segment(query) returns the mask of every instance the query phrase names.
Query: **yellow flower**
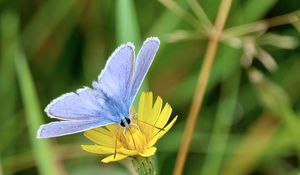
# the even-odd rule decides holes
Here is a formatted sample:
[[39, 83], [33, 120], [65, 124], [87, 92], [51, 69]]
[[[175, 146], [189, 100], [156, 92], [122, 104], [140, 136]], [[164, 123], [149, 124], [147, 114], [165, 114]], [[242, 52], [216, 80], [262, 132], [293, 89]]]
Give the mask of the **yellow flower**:
[[131, 118], [131, 123], [130, 128], [126, 128], [126, 130], [118, 124], [114, 124], [86, 131], [84, 135], [97, 144], [91, 145], [82, 145], [83, 150], [91, 153], [100, 154], [105, 154], [110, 155], [101, 161], [105, 163], [121, 160], [129, 156], [134, 156], [139, 155], [143, 157], [148, 157], [153, 155], [156, 151], [156, 147], [153, 145], [172, 127], [176, 120], [177, 116], [166, 126], [171, 114], [172, 110], [171, 106], [167, 103], [162, 110], [163, 100], [158, 96], [153, 106], [153, 97], [152, 92], [143, 92], [140, 99], [138, 112], [136, 116]]

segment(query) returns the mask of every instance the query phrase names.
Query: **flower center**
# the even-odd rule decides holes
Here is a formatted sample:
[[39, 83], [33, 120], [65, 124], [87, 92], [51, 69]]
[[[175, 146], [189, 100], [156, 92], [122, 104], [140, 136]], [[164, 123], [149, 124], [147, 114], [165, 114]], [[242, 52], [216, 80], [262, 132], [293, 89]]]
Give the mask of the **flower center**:
[[145, 148], [147, 144], [146, 138], [144, 134], [135, 126], [131, 126], [126, 128], [125, 135], [123, 134], [121, 134], [119, 139], [120, 141], [126, 149], [132, 150], [143, 151]]

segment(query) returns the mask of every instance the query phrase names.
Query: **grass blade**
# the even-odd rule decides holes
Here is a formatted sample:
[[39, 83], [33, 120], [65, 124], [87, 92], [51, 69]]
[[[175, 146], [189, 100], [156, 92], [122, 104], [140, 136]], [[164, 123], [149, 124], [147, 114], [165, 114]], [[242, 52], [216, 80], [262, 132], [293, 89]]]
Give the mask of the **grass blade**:
[[295, 144], [296, 144], [299, 149], [300, 147], [300, 141], [297, 139], [299, 131], [300, 131], [299, 126], [300, 121], [299, 120], [297, 115], [294, 111], [289, 97], [285, 90], [280, 86], [266, 78], [261, 72], [253, 68], [249, 72], [249, 76], [254, 86], [255, 87], [262, 106], [281, 119], [287, 127], [287, 129], [289, 129], [291, 136], [295, 138]]
[[[31, 53], [36, 53], [37, 51], [46, 40], [60, 23], [64, 18], [66, 18], [74, 6], [75, 2], [77, 1], [62, 1], [58, 3], [54, 1], [46, 1], [40, 8], [36, 13], [33, 18], [27, 25], [24, 30], [22, 36], [22, 40], [24, 41], [24, 45], [30, 52]], [[54, 8], [56, 13], [52, 13]]]
[[51, 150], [51, 146], [49, 140], [40, 140], [36, 138], [36, 133], [39, 127], [42, 123], [42, 116], [39, 104], [37, 99], [36, 92], [28, 65], [25, 57], [23, 53], [19, 50], [15, 56], [15, 64], [19, 83], [26, 116], [29, 129], [30, 138], [32, 143], [33, 148], [38, 169], [41, 175], [46, 175], [61, 174], [55, 164], [53, 153]]
[[254, 124], [253, 124], [241, 143], [235, 149], [235, 156], [230, 157], [226, 162], [226, 167], [222, 170], [222, 174], [227, 175], [239, 175], [250, 174], [252, 169], [259, 160], [260, 157], [268, 147], [273, 147], [269, 146], [276, 135], [277, 130], [278, 132], [279, 125], [277, 121], [268, 113], [264, 112]]
[[0, 99], [5, 99], [0, 102], [1, 107], [0, 114], [0, 118], [2, 122], [0, 124], [0, 136], [2, 144], [0, 144], [0, 152], [4, 148], [7, 142], [14, 139], [14, 135], [7, 136], [7, 131], [6, 133], [7, 126], [14, 126], [17, 124], [15, 115], [15, 111], [17, 107], [17, 93], [15, 72], [14, 65], [14, 60], [12, 59], [14, 52], [15, 47], [16, 49], [16, 39], [17, 27], [12, 18], [13, 18], [10, 11], [5, 11], [1, 17], [0, 31], [1, 39], [0, 43], [1, 49], [0, 72], [0, 80], [1, 84], [0, 89]]
[[[14, 59], [15, 67], [20, 88], [23, 104], [25, 109], [25, 113], [27, 121], [27, 125], [29, 128], [29, 132], [30, 138], [33, 148], [39, 174], [44, 175], [63, 174], [56, 164], [55, 165], [54, 156], [51, 150], [51, 146], [49, 140], [40, 140], [36, 138], [36, 134], [37, 130], [42, 123], [42, 118], [41, 109], [39, 105], [37, 96], [32, 77], [24, 54], [20, 48], [16, 47], [15, 52]], [[18, 26], [18, 18], [14, 15], [14, 21]]]
[[[212, 135], [209, 142], [208, 147], [219, 151], [217, 154], [208, 154], [206, 158], [202, 167], [201, 174], [206, 175], [204, 174], [216, 175], [220, 173], [219, 171], [220, 169], [224, 154], [226, 150], [226, 145], [228, 141], [235, 111], [237, 106], [236, 105], [238, 94], [240, 82], [240, 71], [238, 68], [234, 76], [223, 83], [222, 94], [213, 128]], [[218, 137], [219, 134], [223, 134], [223, 137]]]
[[125, 0], [127, 1], [122, 0], [118, 0], [116, 4], [116, 27], [117, 43], [120, 44], [130, 41], [134, 43], [137, 48], [141, 43], [140, 34], [138, 22], [134, 5], [132, 0]]

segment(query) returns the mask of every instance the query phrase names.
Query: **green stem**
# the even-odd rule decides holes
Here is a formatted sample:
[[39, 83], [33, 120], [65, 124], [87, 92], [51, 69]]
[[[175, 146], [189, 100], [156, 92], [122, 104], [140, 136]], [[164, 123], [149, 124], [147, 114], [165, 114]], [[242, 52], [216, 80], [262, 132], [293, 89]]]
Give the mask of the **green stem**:
[[146, 157], [136, 156], [131, 158], [133, 165], [139, 175], [154, 175], [156, 174], [155, 167], [154, 158], [152, 157]]

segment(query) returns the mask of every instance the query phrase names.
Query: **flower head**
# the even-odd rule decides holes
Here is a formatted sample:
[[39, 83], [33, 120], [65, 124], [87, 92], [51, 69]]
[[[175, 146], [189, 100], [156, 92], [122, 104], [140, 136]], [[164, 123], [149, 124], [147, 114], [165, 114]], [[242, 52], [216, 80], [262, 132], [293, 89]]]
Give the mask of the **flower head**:
[[172, 127], [176, 120], [177, 116], [168, 124], [167, 123], [170, 117], [172, 110], [171, 106], [167, 103], [163, 108], [163, 103], [162, 98], [158, 97], [153, 105], [153, 97], [152, 92], [145, 92], [147, 93], [142, 93], [139, 104], [138, 112], [137, 115], [131, 118], [131, 124], [129, 128], [123, 128], [118, 124], [114, 124], [86, 131], [84, 135], [97, 144], [91, 145], [82, 145], [82, 147], [85, 151], [97, 154], [105, 154], [109, 156], [101, 160], [106, 163], [121, 160], [129, 156], [134, 156], [139, 155], [143, 157], [148, 157], [153, 155], [156, 151], [155, 143]]

